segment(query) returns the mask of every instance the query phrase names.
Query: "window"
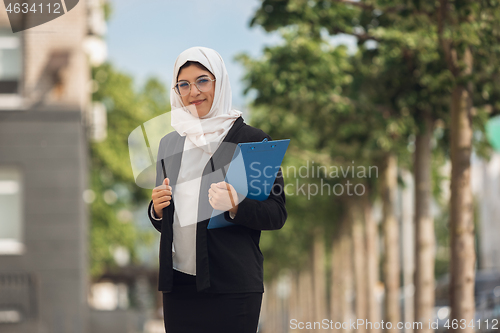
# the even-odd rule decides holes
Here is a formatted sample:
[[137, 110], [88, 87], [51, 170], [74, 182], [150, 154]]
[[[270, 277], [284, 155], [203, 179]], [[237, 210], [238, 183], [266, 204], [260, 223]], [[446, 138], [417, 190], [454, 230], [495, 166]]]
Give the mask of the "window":
[[12, 33], [11, 29], [0, 28], [0, 99], [2, 108], [17, 108], [21, 106], [20, 90], [20, 86], [22, 74], [22, 45], [20, 35]]
[[21, 208], [22, 196], [21, 172], [16, 167], [0, 167], [0, 251], [0, 255], [12, 255], [24, 253], [23, 234], [23, 220]]
[[0, 327], [4, 324], [11, 324], [20, 323], [36, 316], [36, 307], [37, 301], [36, 296], [38, 293], [36, 289], [35, 278], [32, 274], [19, 272], [11, 273], [4, 273], [0, 273]]

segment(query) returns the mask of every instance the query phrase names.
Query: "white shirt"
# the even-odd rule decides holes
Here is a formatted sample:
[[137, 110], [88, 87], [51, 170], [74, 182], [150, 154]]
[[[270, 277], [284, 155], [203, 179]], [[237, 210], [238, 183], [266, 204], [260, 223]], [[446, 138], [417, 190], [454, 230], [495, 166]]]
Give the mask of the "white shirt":
[[[172, 253], [172, 262], [173, 268], [181, 272], [192, 275], [196, 275], [196, 229], [197, 223], [193, 223], [183, 226], [180, 225], [177, 209], [174, 211], [174, 222], [172, 226], [173, 230]], [[192, 195], [198, 197], [198, 193], [188, 193], [190, 186], [186, 183], [193, 182], [197, 182], [199, 187], [199, 179], [195, 179], [176, 185], [176, 192], [181, 191], [185, 191], [184, 195]], [[151, 215], [156, 221], [161, 221], [162, 219], [156, 217], [153, 206], [151, 204]], [[175, 205], [179, 208], [178, 209], [189, 210], [191, 207], [183, 207], [181, 202]], [[182, 179], [189, 179], [189, 175], [182, 174]], [[229, 212], [229, 216], [234, 219], [235, 215], [231, 212]]]
[[[196, 229], [197, 223], [182, 227], [180, 226], [176, 210], [174, 212], [173, 235], [172, 251], [173, 259], [173, 268], [184, 273], [192, 275], [196, 275]], [[152, 218], [158, 221], [162, 221], [162, 218], [157, 218], [154, 211], [154, 206], [151, 204], [151, 214]], [[234, 219], [235, 215], [231, 212], [229, 212], [230, 219]]]

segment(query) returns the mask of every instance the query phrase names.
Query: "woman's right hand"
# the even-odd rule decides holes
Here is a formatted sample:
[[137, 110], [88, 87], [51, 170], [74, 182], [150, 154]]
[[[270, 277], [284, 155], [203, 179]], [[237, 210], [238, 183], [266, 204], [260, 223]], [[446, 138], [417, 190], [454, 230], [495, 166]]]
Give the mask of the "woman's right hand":
[[152, 197], [153, 205], [156, 217], [160, 218], [163, 217], [163, 208], [164, 208], [170, 205], [171, 198], [172, 194], [172, 189], [169, 185], [169, 179], [165, 178], [162, 185], [154, 188], [152, 193]]

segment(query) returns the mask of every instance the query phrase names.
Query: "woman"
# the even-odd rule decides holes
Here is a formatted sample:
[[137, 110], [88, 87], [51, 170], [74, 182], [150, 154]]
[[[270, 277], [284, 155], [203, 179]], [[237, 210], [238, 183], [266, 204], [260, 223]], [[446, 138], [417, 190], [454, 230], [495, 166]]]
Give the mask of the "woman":
[[[220, 55], [214, 50], [195, 46], [181, 53], [175, 62], [171, 95], [173, 132], [162, 138], [158, 154], [156, 186], [152, 193], [152, 200], [148, 209], [148, 215], [154, 227], [161, 232], [160, 255], [159, 290], [163, 292], [164, 321], [167, 333], [191, 332], [196, 333], [256, 333], [261, 306], [263, 289], [263, 257], [259, 247], [260, 231], [280, 229], [284, 224], [287, 216], [282, 175], [280, 169], [268, 200], [259, 201], [239, 195], [230, 184], [225, 183], [221, 169], [230, 164], [237, 142], [260, 142], [265, 138], [272, 140], [267, 134], [244, 123], [240, 112], [232, 109], [230, 84], [224, 63]], [[215, 209], [222, 211], [226, 220], [235, 224], [228, 227], [207, 229], [210, 214]], [[163, 164], [167, 175], [164, 180]]]

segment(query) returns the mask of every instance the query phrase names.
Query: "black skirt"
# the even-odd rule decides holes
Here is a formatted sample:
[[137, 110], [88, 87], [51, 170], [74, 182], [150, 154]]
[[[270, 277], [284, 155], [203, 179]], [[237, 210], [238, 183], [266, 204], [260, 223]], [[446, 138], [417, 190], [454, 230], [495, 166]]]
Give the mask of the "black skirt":
[[173, 290], [169, 293], [163, 293], [163, 308], [166, 333], [255, 333], [257, 330], [262, 300], [262, 293], [258, 292], [242, 293], [217, 293], [197, 292], [196, 287], [196, 277], [191, 275], [180, 272], [174, 269], [173, 282]]

